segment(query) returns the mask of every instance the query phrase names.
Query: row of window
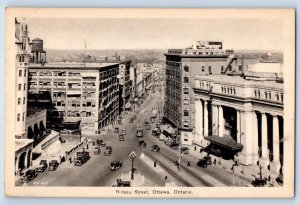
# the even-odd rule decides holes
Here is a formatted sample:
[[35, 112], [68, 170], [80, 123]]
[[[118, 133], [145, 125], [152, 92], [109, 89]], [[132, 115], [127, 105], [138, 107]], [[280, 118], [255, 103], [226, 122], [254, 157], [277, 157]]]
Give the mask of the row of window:
[[[21, 105], [21, 98], [18, 98], [18, 105]], [[23, 97], [23, 105], [26, 103], [26, 99], [27, 98]]]
[[[18, 84], [18, 91], [21, 91], [22, 89], [22, 84]], [[25, 91], [26, 89], [26, 83], [24, 83], [23, 88]]]
[[22, 76], [23, 70], [20, 69], [19, 72], [19, 77], [26, 77], [26, 73], [27, 75], [26, 70], [25, 68], [24, 72], [24, 76]]
[[228, 94], [232, 94], [236, 95], [236, 91], [235, 87], [225, 86], [223, 86], [221, 87], [222, 93]]
[[[257, 99], [258, 98], [262, 99], [263, 98], [267, 100], [272, 100], [272, 94], [270, 90], [269, 91], [265, 91], [264, 94], [264, 96], [261, 95], [261, 91], [256, 89], [254, 91], [254, 95]], [[283, 102], [283, 93], [279, 93], [277, 92], [276, 91], [275, 96], [276, 101], [284, 103]]]
[[[17, 115], [17, 121], [18, 123], [21, 119], [21, 114], [19, 112]], [[25, 121], [25, 113], [23, 111], [22, 117], [22, 121]]]

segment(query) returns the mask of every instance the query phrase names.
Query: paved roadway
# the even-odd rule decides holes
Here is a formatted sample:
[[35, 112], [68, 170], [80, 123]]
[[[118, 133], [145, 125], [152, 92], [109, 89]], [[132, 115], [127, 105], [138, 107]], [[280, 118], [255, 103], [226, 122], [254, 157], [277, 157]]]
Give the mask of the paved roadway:
[[[153, 107], [156, 107], [158, 101], [161, 96], [159, 92], [150, 94], [144, 102], [137, 110], [138, 111], [137, 118], [133, 123], [129, 123], [129, 118], [134, 114], [126, 114], [123, 120], [123, 125], [119, 126], [120, 130], [124, 128], [126, 129], [125, 141], [119, 141], [118, 135], [111, 130], [104, 136], [93, 136], [89, 138], [95, 139], [99, 138], [103, 139], [106, 145], [111, 145], [113, 151], [110, 156], [105, 156], [103, 147], [100, 155], [93, 155], [93, 151], [90, 146], [91, 159], [82, 166], [75, 166], [67, 161], [61, 164], [56, 171], [46, 171], [42, 173], [38, 173], [38, 176], [27, 185], [50, 186], [112, 186], [121, 173], [129, 173], [131, 169], [131, 160], [128, 155], [133, 151], [138, 155], [134, 163], [134, 167], [151, 182], [149, 186], [165, 186], [165, 173], [168, 173], [168, 179], [173, 182], [178, 186], [232, 186], [232, 174], [224, 169], [213, 166], [206, 168], [201, 168], [196, 166], [197, 158], [190, 155], [185, 155], [182, 157], [180, 169], [179, 171], [173, 162], [178, 159], [177, 155], [178, 151], [171, 149], [152, 135], [151, 130], [144, 129], [144, 135], [143, 139], [147, 142], [147, 146], [143, 151], [150, 159], [157, 161], [157, 164], [164, 168], [164, 174], [157, 172], [153, 168], [149, 168], [150, 165], [144, 162], [140, 157], [142, 150], [138, 145], [138, 139], [135, 135], [138, 124], [142, 126], [147, 118], [148, 122]], [[119, 160], [123, 162], [123, 166], [118, 171], [109, 171], [110, 163], [114, 160]], [[158, 153], [150, 151], [150, 146], [157, 143], [161, 149]], [[246, 185], [249, 181], [242, 179], [237, 179]], [[189, 159], [191, 163], [191, 167], [185, 166]], [[19, 181], [16, 185], [22, 185]], [[152, 128], [156, 125], [153, 123]]]

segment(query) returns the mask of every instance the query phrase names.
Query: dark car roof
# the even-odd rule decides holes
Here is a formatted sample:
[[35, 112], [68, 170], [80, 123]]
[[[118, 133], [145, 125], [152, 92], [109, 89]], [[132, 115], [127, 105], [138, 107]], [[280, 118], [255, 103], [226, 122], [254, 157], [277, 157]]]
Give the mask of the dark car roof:
[[56, 160], [51, 160], [50, 163], [58, 163], [58, 161]]
[[111, 164], [115, 164], [120, 163], [120, 161], [112, 161]]

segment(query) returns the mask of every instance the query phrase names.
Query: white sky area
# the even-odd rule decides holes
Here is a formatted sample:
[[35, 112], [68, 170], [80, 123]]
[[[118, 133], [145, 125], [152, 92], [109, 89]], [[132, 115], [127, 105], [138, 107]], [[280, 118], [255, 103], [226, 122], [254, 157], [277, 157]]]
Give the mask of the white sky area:
[[283, 50], [282, 40], [283, 32], [282, 30], [283, 26], [281, 20], [271, 19], [244, 19], [242, 20], [236, 19], [141, 19], [56, 19], [52, 18], [46, 19], [37, 18], [33, 19], [26, 19], [31, 39], [38, 37], [44, 40], [44, 49], [83, 49], [85, 40], [87, 45], [87, 49], [157, 49], [180, 48], [185, 48], [197, 40], [220, 40], [224, 41], [224, 49], [236, 49], [245, 50], [249, 49], [262, 50]]

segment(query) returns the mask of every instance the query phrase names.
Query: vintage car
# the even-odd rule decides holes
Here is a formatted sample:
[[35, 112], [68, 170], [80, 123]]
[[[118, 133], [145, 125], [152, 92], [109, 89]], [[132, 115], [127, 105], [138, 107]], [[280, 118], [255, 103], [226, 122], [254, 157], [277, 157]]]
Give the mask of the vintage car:
[[134, 119], [133, 121], [133, 118], [130, 118], [129, 121], [129, 123], [133, 123]]
[[266, 177], [264, 178], [254, 178], [256, 179], [252, 181], [251, 184], [256, 187], [262, 187], [266, 185], [267, 183], [267, 178]]
[[121, 168], [122, 166], [122, 162], [120, 161], [114, 161], [112, 162], [111, 163], [110, 170], [113, 171], [115, 171]]
[[100, 147], [96, 147], [96, 149], [94, 151], [94, 155], [100, 155], [101, 154], [101, 150]]
[[138, 145], [142, 147], [146, 147], [146, 142], [143, 140], [139, 140]]
[[205, 159], [199, 159], [199, 161], [197, 163], [198, 166], [201, 167], [206, 168], [208, 164], [207, 165], [207, 160]]
[[50, 161], [48, 169], [50, 171], [55, 171], [59, 165], [58, 161], [57, 160], [54, 160]]
[[41, 160], [39, 164], [36, 168], [36, 171], [39, 172], [44, 172], [47, 168], [48, 167], [47, 160]]
[[121, 179], [117, 179], [117, 187], [130, 187], [130, 181], [124, 181]]
[[106, 145], [102, 139], [97, 139], [96, 144], [101, 147], [105, 147]]
[[179, 144], [177, 143], [171, 143], [170, 148], [174, 150], [178, 150], [179, 148]]
[[276, 179], [276, 181], [279, 185], [283, 185], [283, 174], [280, 174]]
[[122, 132], [120, 132], [124, 135], [126, 135], [126, 129], [122, 129]]
[[149, 121], [145, 121], [145, 126], [146, 126], [150, 125]]
[[205, 155], [203, 159], [207, 160], [208, 165], [211, 165], [212, 164], [212, 160], [210, 156], [211, 155], [206, 155], [206, 157]]
[[124, 135], [122, 134], [120, 134], [119, 137], [119, 141], [124, 141], [125, 139]]
[[112, 147], [111, 146], [107, 146], [104, 152], [104, 155], [107, 156], [111, 155], [112, 151]]
[[90, 158], [89, 153], [89, 152], [84, 151], [82, 152], [77, 152], [76, 155], [75, 161], [74, 165], [76, 166], [80, 166], [87, 162]]
[[152, 150], [150, 151], [159, 152], [160, 151], [160, 147], [157, 145], [152, 145], [150, 149]]
[[26, 171], [25, 172], [21, 178], [21, 181], [24, 183], [26, 183], [34, 179], [37, 175], [36, 170], [34, 169], [30, 169]]
[[161, 133], [159, 128], [156, 128], [152, 130], [152, 135], [155, 136], [159, 136]]
[[115, 126], [114, 133], [119, 133], [119, 129], [120, 128], [116, 127]]
[[189, 148], [187, 147], [181, 147], [180, 153], [181, 152], [183, 154], [188, 154], [189, 152]]

